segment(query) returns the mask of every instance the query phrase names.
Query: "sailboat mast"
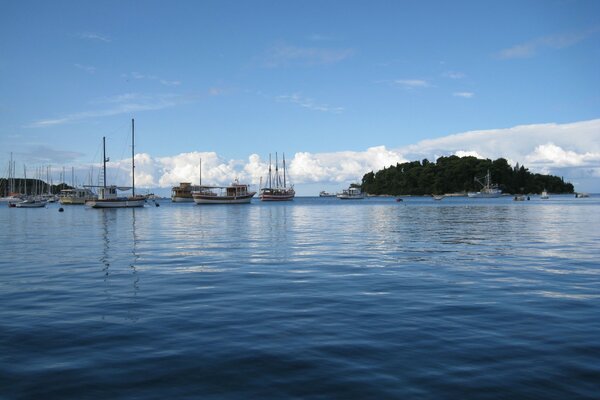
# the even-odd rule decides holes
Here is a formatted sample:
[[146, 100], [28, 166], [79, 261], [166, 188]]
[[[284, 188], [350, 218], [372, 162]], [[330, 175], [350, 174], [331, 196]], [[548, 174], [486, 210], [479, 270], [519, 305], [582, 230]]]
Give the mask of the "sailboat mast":
[[284, 180], [283, 187], [286, 188], [286, 168], [285, 159], [285, 155], [283, 152], [283, 176]]
[[106, 189], [106, 162], [107, 162], [105, 146], [105, 137], [103, 137], [103, 188]]
[[132, 117], [132, 196], [135, 197], [135, 174], [134, 149], [134, 120]]
[[269, 187], [271, 190], [272, 186], [272, 175], [271, 162], [272, 164], [271, 157], [271, 152], [269, 155]]
[[278, 154], [276, 151], [276, 159], [275, 170], [276, 188], [279, 188], [280, 186], [280, 179], [278, 171]]
[[202, 161], [200, 157], [199, 166], [199, 183], [200, 187], [202, 185], [201, 174], [201, 167]]

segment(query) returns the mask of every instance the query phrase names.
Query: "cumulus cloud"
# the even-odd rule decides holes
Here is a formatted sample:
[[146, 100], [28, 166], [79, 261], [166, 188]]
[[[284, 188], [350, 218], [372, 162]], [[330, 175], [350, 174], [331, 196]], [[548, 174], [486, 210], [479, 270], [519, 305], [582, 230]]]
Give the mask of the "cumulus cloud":
[[[378, 170], [398, 163], [426, 158], [433, 161], [442, 156], [452, 155], [494, 159], [504, 157], [513, 165], [517, 162], [535, 172], [555, 174], [570, 179], [575, 178], [588, 179], [600, 177], [600, 119], [566, 124], [538, 124], [517, 126], [510, 128], [466, 132], [422, 141], [411, 145], [393, 149], [383, 146], [375, 146], [362, 151], [345, 151], [321, 153], [298, 152], [286, 160], [289, 181], [296, 185], [334, 185], [339, 188], [352, 182], [359, 182], [365, 173]], [[199, 165], [202, 158], [202, 184], [226, 185], [235, 179], [256, 185], [267, 176], [269, 160], [252, 153], [246, 160], [227, 159], [214, 152], [188, 152], [168, 157], [152, 157], [147, 154], [136, 154], [136, 183], [142, 187], [158, 187], [167, 188], [183, 182], [198, 183], [200, 176]], [[129, 185], [131, 159], [111, 162], [111, 168], [120, 170], [121, 181], [116, 184]]]

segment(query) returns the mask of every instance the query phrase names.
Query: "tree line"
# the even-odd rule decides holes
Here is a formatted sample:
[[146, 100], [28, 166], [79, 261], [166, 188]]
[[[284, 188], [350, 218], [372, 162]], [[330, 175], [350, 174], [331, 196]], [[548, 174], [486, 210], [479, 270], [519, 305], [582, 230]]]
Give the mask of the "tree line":
[[439, 195], [449, 193], [465, 193], [471, 191], [478, 191], [483, 187], [474, 178], [484, 178], [489, 169], [492, 180], [504, 193], [517, 194], [541, 193], [544, 189], [551, 193], [574, 193], [574, 186], [560, 177], [529, 172], [523, 165], [512, 167], [503, 157], [495, 160], [485, 159], [480, 159], [470, 156], [463, 157], [451, 156], [438, 158], [436, 162], [431, 162], [427, 159], [396, 164], [376, 172], [372, 171], [364, 175], [362, 179], [361, 188], [364, 192], [375, 195]]

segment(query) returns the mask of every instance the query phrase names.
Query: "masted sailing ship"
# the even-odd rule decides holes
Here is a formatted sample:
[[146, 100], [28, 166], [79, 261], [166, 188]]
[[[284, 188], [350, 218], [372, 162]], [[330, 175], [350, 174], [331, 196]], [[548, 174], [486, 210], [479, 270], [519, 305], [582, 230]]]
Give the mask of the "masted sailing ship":
[[287, 186], [286, 172], [285, 155], [283, 155], [283, 181], [279, 173], [277, 154], [276, 152], [275, 173], [272, 172], [271, 157], [271, 153], [269, 156], [269, 172], [265, 188], [262, 185], [262, 177], [261, 180], [261, 185], [259, 197], [261, 201], [290, 201], [294, 199], [295, 193], [293, 185]]

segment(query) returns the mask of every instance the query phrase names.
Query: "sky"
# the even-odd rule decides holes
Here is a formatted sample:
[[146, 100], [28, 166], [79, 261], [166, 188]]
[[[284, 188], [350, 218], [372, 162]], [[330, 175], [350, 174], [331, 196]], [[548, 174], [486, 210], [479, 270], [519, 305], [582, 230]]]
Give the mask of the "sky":
[[365, 173], [402, 162], [457, 154], [493, 159], [501, 157], [537, 172], [562, 176], [579, 191], [600, 192], [600, 1], [555, 0], [533, 1], [190, 1], [0, 1], [0, 175], [6, 176], [11, 152], [20, 177], [26, 167], [30, 177], [51, 167], [53, 182], [58, 182], [63, 169], [69, 184], [74, 170], [76, 184], [95, 182], [101, 161], [101, 138], [106, 136], [109, 165], [108, 184], [126, 184], [130, 179], [131, 148], [130, 142], [131, 118], [136, 118], [136, 186], [168, 195], [170, 187], [184, 181], [199, 182], [202, 158], [202, 183], [226, 184], [235, 179], [257, 186], [268, 173], [268, 158], [285, 154], [288, 177], [299, 195], [315, 195], [322, 190], [336, 192], [361, 179]]

